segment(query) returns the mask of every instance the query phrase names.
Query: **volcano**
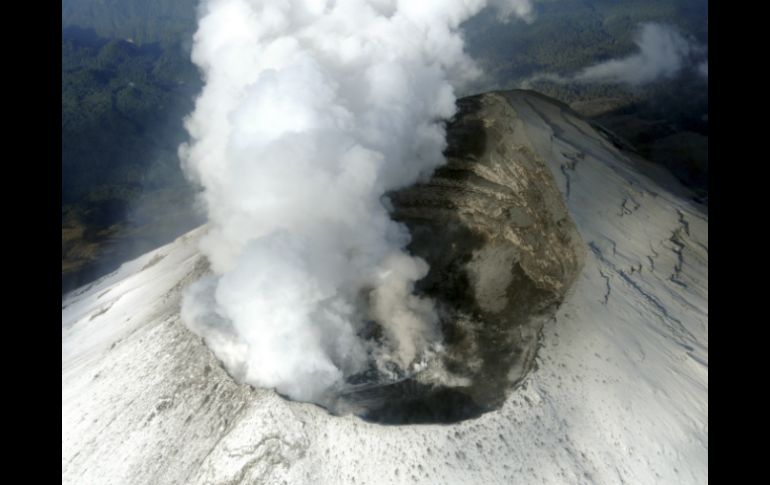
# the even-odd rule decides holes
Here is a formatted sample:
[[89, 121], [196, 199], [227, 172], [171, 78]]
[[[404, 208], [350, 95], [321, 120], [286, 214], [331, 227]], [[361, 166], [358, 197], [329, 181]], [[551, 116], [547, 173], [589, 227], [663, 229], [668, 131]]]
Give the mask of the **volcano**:
[[[124, 265], [110, 275], [66, 295], [62, 301], [62, 483], [71, 483], [519, 483], [706, 483], [708, 472], [708, 213], [670, 174], [622, 148], [623, 142], [602, 127], [590, 124], [564, 105], [533, 92], [516, 90], [490, 93], [458, 100], [459, 113], [448, 125], [447, 163], [427, 182], [390, 194], [393, 217], [411, 228], [410, 252], [425, 259], [432, 269], [415, 290], [436, 300], [441, 319], [443, 349], [418, 372], [393, 381], [374, 374], [350, 377], [349, 387], [326, 406], [291, 401], [270, 390], [238, 383], [179, 317], [183, 290], [210, 271], [196, 244], [208, 227], [201, 227]], [[378, 338], [373, 325], [367, 338]]]

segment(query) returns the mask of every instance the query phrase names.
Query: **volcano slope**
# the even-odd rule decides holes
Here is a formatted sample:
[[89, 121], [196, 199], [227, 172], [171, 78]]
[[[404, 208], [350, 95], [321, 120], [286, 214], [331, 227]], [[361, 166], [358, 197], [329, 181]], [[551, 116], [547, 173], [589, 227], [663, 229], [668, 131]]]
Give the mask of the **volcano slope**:
[[[623, 150], [612, 136], [591, 126], [561, 105], [529, 91], [507, 91], [460, 100], [461, 113], [466, 113], [468, 140], [454, 144], [463, 130], [450, 134], [449, 163], [426, 184], [393, 195], [394, 215], [413, 229], [412, 250], [435, 264], [419, 290], [438, 297], [441, 311], [469, 315], [467, 325], [445, 330], [449, 348], [445, 368], [472, 381], [464, 394], [494, 410], [451, 424], [385, 426], [350, 414], [338, 417], [315, 405], [287, 401], [274, 392], [235, 383], [203, 344], [178, 319], [182, 289], [208, 271], [196, 246], [204, 227], [122, 266], [118, 271], [66, 296], [62, 302], [62, 483], [706, 483], [708, 478], [708, 216], [676, 181]], [[429, 199], [431, 187], [452, 185], [480, 191], [501, 174], [477, 167], [458, 174], [457, 160], [474, 153], [474, 140], [510, 146], [507, 157], [519, 166], [544, 164], [551, 177], [524, 177], [543, 198], [526, 210], [519, 200], [502, 210], [487, 197], [487, 206], [449, 202], [468, 198]], [[495, 220], [474, 230], [488, 233], [480, 251], [478, 236], [469, 235], [465, 247], [445, 248], [428, 234], [432, 221], [475, 212]], [[501, 288], [515, 287], [524, 274], [542, 304], [516, 319]], [[528, 330], [505, 342], [486, 339], [478, 324], [498, 312], [513, 327]], [[525, 236], [527, 227], [549, 228], [556, 244], [533, 245]], [[474, 229], [467, 219], [461, 224], [436, 223], [443, 234]], [[497, 244], [512, 226], [521, 239], [512, 245]], [[564, 199], [552, 201], [546, 184], [555, 183]], [[451, 291], [471, 288], [473, 298], [457, 299]], [[558, 218], [565, 205], [580, 235], [574, 234], [568, 218]], [[530, 350], [541, 325], [542, 331], [536, 357]], [[547, 253], [556, 247], [561, 255], [548, 266]], [[483, 355], [475, 367], [464, 360], [470, 355]], [[494, 376], [502, 369], [512, 370], [505, 381]], [[440, 277], [449, 268], [459, 279]], [[478, 343], [492, 354], [479, 354]], [[443, 207], [443, 216], [430, 208]]]

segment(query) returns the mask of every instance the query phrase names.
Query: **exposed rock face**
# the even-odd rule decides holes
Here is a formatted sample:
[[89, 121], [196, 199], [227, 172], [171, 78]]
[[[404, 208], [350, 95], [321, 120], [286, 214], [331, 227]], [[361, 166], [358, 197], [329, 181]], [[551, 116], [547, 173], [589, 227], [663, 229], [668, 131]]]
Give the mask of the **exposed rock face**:
[[[584, 245], [565, 207], [551, 172], [529, 147], [515, 142], [516, 114], [504, 97], [494, 93], [460, 99], [458, 113], [448, 126], [447, 164], [439, 169], [428, 182], [391, 194], [395, 218], [408, 226], [413, 237], [409, 250], [427, 261], [431, 268], [427, 277], [419, 282], [418, 290], [436, 300], [441, 318], [446, 353], [441, 358], [441, 378], [435, 378], [435, 368], [413, 378], [416, 382], [402, 382], [385, 394], [381, 407], [366, 414], [371, 419], [391, 422], [414, 421], [451, 421], [473, 416], [500, 406], [511, 389], [522, 380], [533, 366], [540, 331], [545, 321], [551, 318], [579, 273], [585, 254]], [[377, 406], [371, 399], [367, 406]]]

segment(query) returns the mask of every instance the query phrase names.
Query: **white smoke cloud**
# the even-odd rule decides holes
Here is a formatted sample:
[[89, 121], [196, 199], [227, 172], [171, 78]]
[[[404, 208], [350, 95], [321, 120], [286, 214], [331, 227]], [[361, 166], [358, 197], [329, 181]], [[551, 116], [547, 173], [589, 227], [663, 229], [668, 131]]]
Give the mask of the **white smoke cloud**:
[[[406, 228], [390, 219], [384, 194], [425, 178], [444, 161], [445, 135], [442, 121], [455, 113], [454, 83], [464, 82], [479, 72], [464, 52], [458, 25], [484, 7], [485, 0], [283, 0], [207, 0], [202, 4], [198, 31], [194, 38], [193, 60], [202, 70], [206, 85], [186, 123], [192, 142], [179, 148], [187, 172], [203, 186], [210, 228], [200, 246], [216, 275], [194, 284], [183, 299], [183, 320], [203, 338], [236, 378], [261, 387], [272, 387], [295, 399], [321, 402], [349, 376], [366, 368], [369, 359], [407, 369], [416, 363], [437, 338], [437, 319], [431, 302], [412, 295], [414, 283], [428, 273], [425, 262], [404, 252], [410, 238]], [[357, 336], [367, 321], [375, 321], [382, 327], [385, 342], [378, 346]], [[513, 1], [507, 15], [522, 13], [527, 2]]]
[[584, 82], [602, 82], [625, 83], [631, 85], [639, 85], [665, 78], [670, 78], [678, 74], [687, 63], [691, 54], [698, 49], [693, 44], [671, 27], [654, 23], [643, 24], [635, 41], [639, 49], [638, 53], [622, 59], [611, 60], [586, 68], [575, 76], [573, 80]]

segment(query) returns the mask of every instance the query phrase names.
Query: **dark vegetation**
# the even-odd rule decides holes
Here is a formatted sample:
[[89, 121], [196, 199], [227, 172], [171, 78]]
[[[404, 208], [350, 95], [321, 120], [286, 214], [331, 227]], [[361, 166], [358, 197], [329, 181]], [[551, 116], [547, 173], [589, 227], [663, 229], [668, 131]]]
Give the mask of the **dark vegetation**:
[[140, 46], [122, 39], [104, 40], [94, 37], [88, 38], [83, 31], [66, 29], [62, 41], [62, 134], [63, 204], [72, 203], [85, 197], [97, 186], [123, 186], [115, 195], [140, 187], [159, 188], [178, 177], [179, 167], [176, 152], [179, 143], [185, 139], [182, 117], [192, 109], [194, 96], [200, 88], [198, 74], [178, 45], [163, 47], [158, 44]]
[[177, 154], [178, 145], [186, 139], [182, 118], [192, 110], [194, 98], [201, 85], [198, 72], [189, 60], [189, 54], [181, 42], [154, 42], [140, 45], [121, 38], [108, 39], [100, 37], [91, 29], [68, 27], [63, 29], [62, 42], [62, 280], [63, 292], [113, 269], [120, 262], [166, 241], [194, 224], [196, 218], [192, 212], [192, 189], [184, 179]]

